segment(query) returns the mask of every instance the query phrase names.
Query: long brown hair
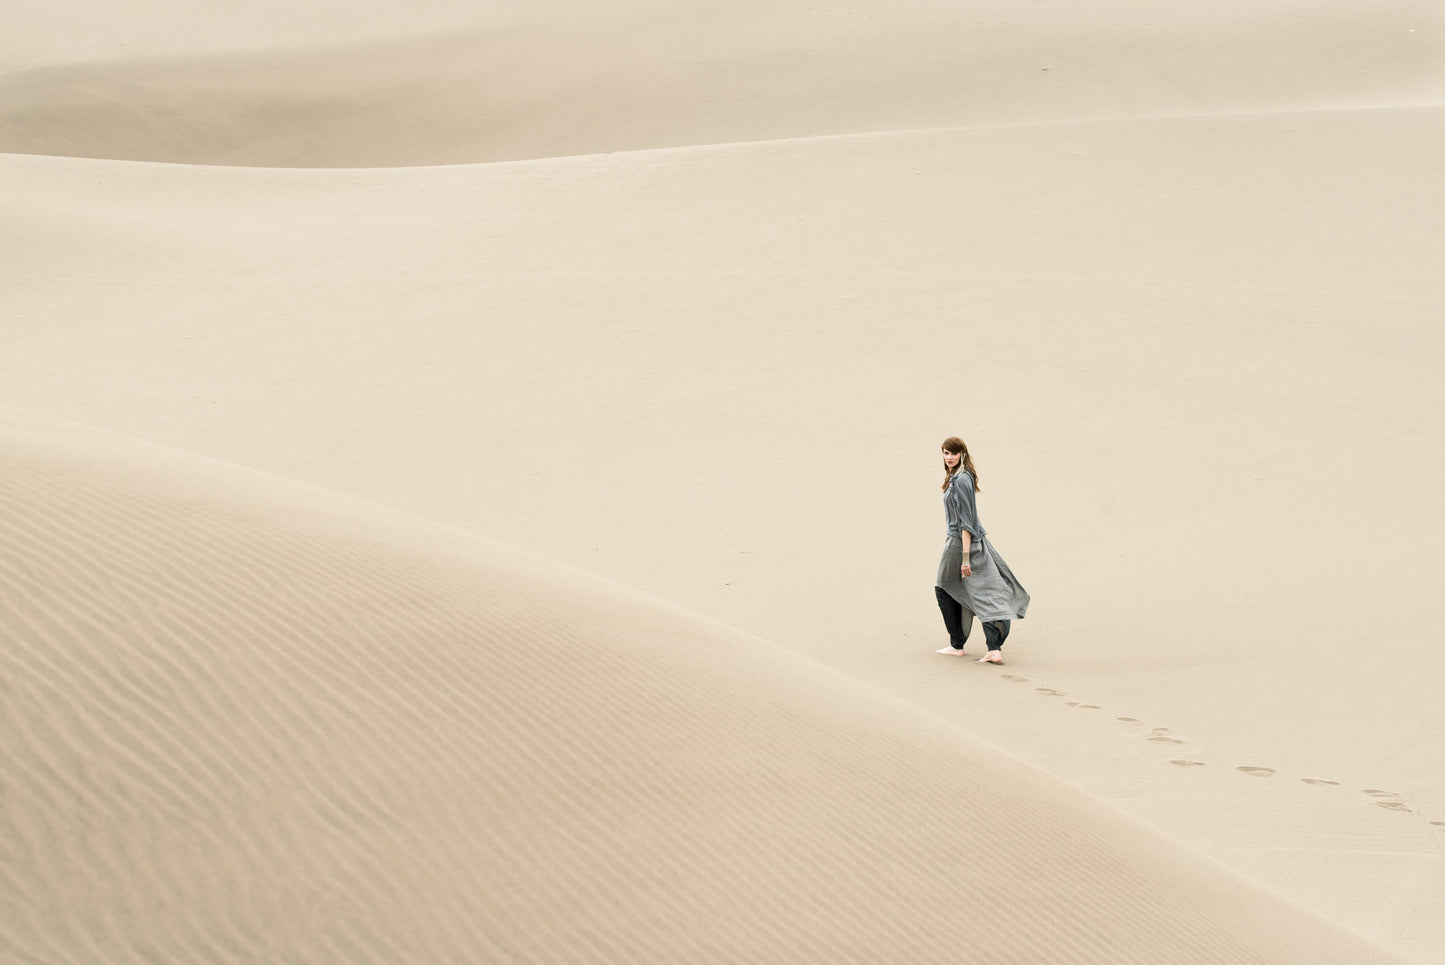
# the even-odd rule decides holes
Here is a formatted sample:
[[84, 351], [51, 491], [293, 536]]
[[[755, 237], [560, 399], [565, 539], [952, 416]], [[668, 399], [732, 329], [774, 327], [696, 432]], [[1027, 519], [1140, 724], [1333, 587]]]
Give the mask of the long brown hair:
[[942, 490], [947, 491], [954, 475], [961, 470], [969, 471], [973, 479], [975, 492], [981, 491], [978, 482], [978, 474], [967, 448], [966, 444], [961, 438], [954, 436], [944, 440], [941, 446], [943, 452], [961, 454], [962, 457], [957, 468], [950, 470], [944, 463], [945, 473]]

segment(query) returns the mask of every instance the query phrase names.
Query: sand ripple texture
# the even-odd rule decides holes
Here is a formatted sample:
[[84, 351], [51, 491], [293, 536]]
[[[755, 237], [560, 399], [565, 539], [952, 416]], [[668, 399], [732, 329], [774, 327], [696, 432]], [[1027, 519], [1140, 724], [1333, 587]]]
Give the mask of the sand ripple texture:
[[601, 581], [363, 503], [145, 445], [14, 416], [0, 420], [1, 746], [4, 960], [19, 962], [853, 962], [1362, 963], [1394, 960], [947, 725], [771, 645]]

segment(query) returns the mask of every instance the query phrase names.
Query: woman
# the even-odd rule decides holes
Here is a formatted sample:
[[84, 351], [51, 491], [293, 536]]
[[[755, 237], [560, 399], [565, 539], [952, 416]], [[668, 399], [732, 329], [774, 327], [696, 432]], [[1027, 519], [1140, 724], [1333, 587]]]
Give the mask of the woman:
[[935, 593], [951, 643], [936, 653], [962, 656], [975, 615], [984, 628], [988, 652], [977, 662], [1002, 664], [1001, 648], [1009, 633], [1012, 620], [1024, 618], [1031, 599], [989, 542], [976, 514], [975, 495], [979, 491], [978, 474], [963, 439], [951, 436], [941, 444], [945, 473], [943, 488], [948, 533], [935, 582]]

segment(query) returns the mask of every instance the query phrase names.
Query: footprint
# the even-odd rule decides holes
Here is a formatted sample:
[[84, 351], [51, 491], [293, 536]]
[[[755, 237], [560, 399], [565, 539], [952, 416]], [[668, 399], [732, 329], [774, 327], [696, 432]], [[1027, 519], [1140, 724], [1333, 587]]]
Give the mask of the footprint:
[[1399, 797], [1399, 793], [1376, 789], [1365, 789], [1363, 793], [1370, 796], [1377, 797]]
[[1247, 766], [1240, 766], [1235, 769], [1255, 777], [1271, 777], [1277, 772], [1273, 769], [1265, 767]]
[[1375, 806], [1379, 807], [1409, 813], [1414, 812], [1402, 802], [1386, 801], [1378, 801]]
[[1339, 786], [1339, 782], [1331, 780], [1309, 778], [1305, 778], [1301, 781], [1307, 784], [1316, 785]]
[[1047, 688], [1036, 688], [1036, 691], [1042, 694], [1053, 696], [1062, 696], [1067, 695], [1067, 692], [1059, 691], [1055, 689]]
[[1151, 730], [1156, 733], [1161, 733], [1168, 732], [1170, 728], [1164, 727], [1155, 727]]
[[1445, 827], [1445, 821], [1431, 821], [1430, 824], [1434, 826]]
[[1123, 722], [1132, 723], [1141, 723], [1140, 719], [1131, 717], [1124, 716], [1122, 717], [1116, 717], [1116, 720]]
[[1185, 742], [1180, 739], [1161, 734], [1156, 734], [1146, 739], [1150, 741], [1171, 743], [1172, 744], [1181, 744]]
[[1170, 764], [1183, 767], [1206, 766], [1205, 762], [1194, 761], [1190, 760], [1175, 759], [1169, 761]]
[[1028, 678], [1013, 674], [1005, 673], [1000, 675], [1002, 679], [1014, 682], [1027, 682]]

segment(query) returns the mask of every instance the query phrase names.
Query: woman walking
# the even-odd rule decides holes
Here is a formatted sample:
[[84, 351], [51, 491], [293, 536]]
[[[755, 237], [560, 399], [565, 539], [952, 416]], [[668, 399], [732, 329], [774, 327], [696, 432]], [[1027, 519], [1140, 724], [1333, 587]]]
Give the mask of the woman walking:
[[977, 662], [1002, 664], [1001, 648], [1010, 631], [1011, 620], [1024, 618], [1031, 599], [989, 542], [977, 515], [975, 495], [979, 490], [977, 471], [963, 439], [951, 436], [941, 444], [946, 478], [942, 484], [948, 532], [936, 579], [935, 593], [951, 643], [936, 653], [962, 656], [976, 615], [985, 631], [987, 653]]

